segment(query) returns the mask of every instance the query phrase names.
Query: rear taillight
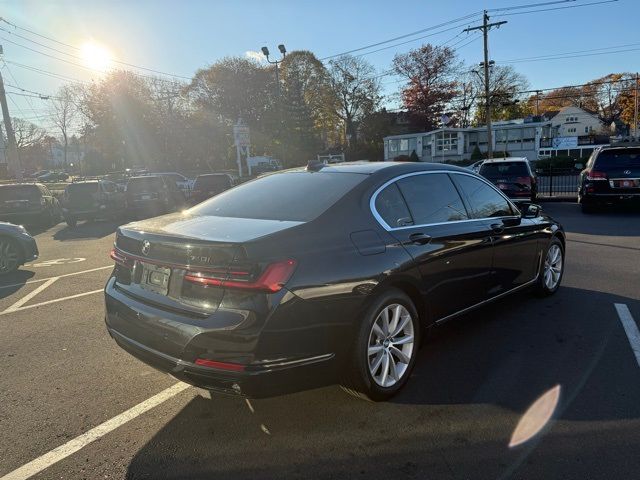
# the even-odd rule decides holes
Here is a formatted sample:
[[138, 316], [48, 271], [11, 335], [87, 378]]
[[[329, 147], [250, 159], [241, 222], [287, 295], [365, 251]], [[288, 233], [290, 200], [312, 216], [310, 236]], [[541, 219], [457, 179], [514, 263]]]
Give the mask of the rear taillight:
[[128, 268], [132, 268], [134, 264], [134, 260], [128, 257], [115, 248], [111, 250], [110, 255], [111, 259], [114, 260], [117, 265], [120, 265]]
[[607, 173], [598, 171], [592, 170], [587, 172], [586, 180], [606, 180], [607, 178]]
[[230, 288], [242, 289], [272, 293], [278, 292], [290, 278], [296, 266], [296, 260], [291, 259], [273, 263], [268, 265], [260, 276], [255, 280], [250, 280], [250, 271], [230, 271], [225, 279], [221, 276], [214, 276], [207, 272], [189, 272], [184, 276], [184, 280], [190, 282], [206, 286]]

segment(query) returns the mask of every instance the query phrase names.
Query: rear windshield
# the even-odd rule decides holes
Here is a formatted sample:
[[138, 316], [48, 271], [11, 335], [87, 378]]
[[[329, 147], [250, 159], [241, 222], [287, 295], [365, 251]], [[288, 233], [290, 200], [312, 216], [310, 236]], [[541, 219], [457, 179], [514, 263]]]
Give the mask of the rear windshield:
[[129, 180], [127, 184], [127, 192], [153, 192], [157, 191], [161, 189], [163, 185], [162, 179], [157, 177], [137, 177]]
[[599, 169], [605, 170], [609, 168], [640, 167], [640, 149], [623, 149], [619, 150], [605, 150], [598, 154], [594, 165]]
[[366, 175], [349, 173], [307, 172], [300, 171], [272, 174], [238, 186], [219, 195], [191, 209], [190, 213], [198, 215], [290, 221], [311, 221], [325, 211], [353, 188], [365, 179]]
[[214, 188], [227, 187], [231, 186], [230, 178], [226, 175], [206, 175], [197, 177], [194, 185], [194, 189], [210, 188]]
[[4, 185], [0, 187], [0, 201], [15, 200], [24, 200], [37, 199], [41, 196], [41, 192], [36, 185]]
[[508, 177], [513, 176], [530, 176], [529, 171], [526, 164], [523, 162], [507, 162], [493, 163], [486, 163], [481, 166], [479, 173], [486, 178], [496, 178], [506, 176]]
[[69, 195], [85, 195], [97, 193], [99, 189], [97, 183], [84, 183], [82, 184], [72, 184], [67, 187], [67, 191]]

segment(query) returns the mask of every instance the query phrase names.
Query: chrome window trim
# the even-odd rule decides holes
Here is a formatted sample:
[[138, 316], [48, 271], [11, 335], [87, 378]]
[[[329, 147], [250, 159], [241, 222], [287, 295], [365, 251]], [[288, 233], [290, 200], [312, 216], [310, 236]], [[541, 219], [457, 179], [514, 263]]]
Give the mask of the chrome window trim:
[[[436, 226], [441, 225], [476, 222], [509, 218], [521, 217], [522, 215], [520, 211], [511, 200], [492, 184], [482, 177], [476, 174], [456, 171], [444, 170], [433, 170], [431, 171], [423, 171], [413, 172], [397, 176], [387, 181], [379, 187], [376, 190], [372, 195], [369, 202], [371, 213], [381, 226], [387, 231], [394, 231], [420, 227]], [[506, 200], [516, 215], [497, 217], [487, 217], [475, 219], [469, 219], [413, 225], [398, 227], [392, 227], [387, 224], [378, 212], [375, 206], [376, 199], [380, 192], [390, 185], [402, 179], [414, 176], [433, 174], [444, 174], [464, 175], [478, 179], [486, 184]]]

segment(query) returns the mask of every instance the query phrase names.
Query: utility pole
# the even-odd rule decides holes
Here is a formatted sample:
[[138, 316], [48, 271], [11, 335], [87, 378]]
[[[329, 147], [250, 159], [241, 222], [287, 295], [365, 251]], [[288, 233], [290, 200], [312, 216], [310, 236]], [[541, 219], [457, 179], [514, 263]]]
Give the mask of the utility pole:
[[541, 90], [537, 90], [536, 93], [536, 116], [539, 116], [539, 102]]
[[483, 34], [484, 48], [484, 60], [483, 64], [484, 70], [485, 109], [486, 122], [487, 126], [487, 158], [493, 158], [492, 132], [491, 127], [491, 104], [489, 78], [489, 70], [490, 66], [488, 46], [488, 32], [493, 27], [498, 27], [508, 22], [506, 21], [502, 21], [491, 23], [489, 23], [489, 16], [487, 10], [484, 10], [483, 19], [483, 24], [480, 26], [466, 28], [463, 32], [469, 32], [475, 30], [482, 30]]
[[[7, 138], [8, 145], [7, 152], [7, 162], [9, 171], [13, 173], [15, 178], [19, 181], [22, 181], [23, 177], [17, 150], [17, 144], [14, 131], [12, 125], [7, 102], [3, 79], [0, 72], [0, 100]], [[2, 54], [2, 48], [0, 45], [0, 54]]]
[[637, 129], [638, 123], [638, 82], [639, 76], [638, 78], [638, 73], [636, 73], [635, 78], [635, 94], [634, 117], [634, 141], [638, 141], [638, 133]]

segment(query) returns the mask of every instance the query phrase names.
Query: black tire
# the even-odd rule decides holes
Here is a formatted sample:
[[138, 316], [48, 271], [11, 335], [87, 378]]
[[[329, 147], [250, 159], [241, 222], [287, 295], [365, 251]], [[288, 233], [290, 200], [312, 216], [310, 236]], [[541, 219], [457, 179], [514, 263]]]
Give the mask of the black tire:
[[23, 254], [19, 246], [10, 237], [0, 237], [0, 276], [12, 273], [18, 269], [23, 262]]
[[77, 225], [77, 219], [74, 217], [67, 217], [65, 220], [68, 226], [73, 228], [74, 227]]
[[[535, 291], [538, 296], [549, 296], [553, 294], [557, 291], [561, 284], [564, 272], [565, 263], [565, 250], [562, 243], [558, 237], [553, 237], [545, 250], [540, 273]], [[548, 257], [553, 257], [553, 253], [557, 247], [560, 254], [560, 267], [559, 276], [553, 285], [550, 286], [547, 280], [547, 264], [553, 260]], [[553, 272], [549, 274], [553, 276]]]
[[581, 208], [581, 212], [585, 214], [590, 214], [594, 212], [595, 211], [595, 207], [592, 205], [588, 203], [581, 202], [580, 204]]
[[[341, 386], [348, 393], [359, 398], [371, 401], [383, 401], [389, 399], [401, 390], [408, 380], [415, 363], [420, 342], [421, 328], [420, 320], [414, 304], [408, 296], [400, 290], [391, 287], [374, 299], [362, 317], [350, 352]], [[398, 306], [403, 307], [405, 312], [409, 315], [407, 326], [396, 334], [395, 339], [405, 339], [414, 336], [410, 347], [408, 343], [401, 345], [401, 352], [388, 337], [384, 343], [378, 343], [375, 339], [374, 323], [378, 322], [384, 310], [389, 309], [393, 310]], [[394, 369], [399, 378], [394, 378], [394, 375], [384, 376], [383, 369], [385, 365], [396, 365], [403, 371], [399, 373]], [[372, 375], [369, 360], [369, 350], [380, 347], [380, 357], [373, 353], [372, 364], [379, 363]], [[395, 326], [400, 326], [406, 317], [404, 312]], [[409, 363], [401, 362], [399, 354], [409, 359]], [[395, 382], [388, 386], [381, 385], [380, 381], [385, 383], [385, 379], [390, 382]]]

